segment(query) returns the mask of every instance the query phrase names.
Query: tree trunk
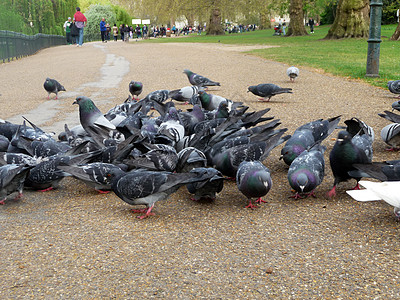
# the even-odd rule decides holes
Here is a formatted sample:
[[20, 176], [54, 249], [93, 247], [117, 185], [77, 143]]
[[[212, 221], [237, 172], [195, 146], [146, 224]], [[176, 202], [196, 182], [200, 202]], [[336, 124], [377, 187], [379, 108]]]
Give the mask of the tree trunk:
[[400, 22], [399, 22], [397, 27], [394, 33], [391, 37], [390, 40], [400, 40]]
[[224, 29], [221, 22], [222, 20], [221, 16], [221, 12], [219, 8], [215, 8], [215, 6], [212, 10], [209, 24], [207, 24], [206, 34], [209, 35], [223, 35], [225, 34]]
[[368, 37], [369, 33], [369, 0], [339, 0], [336, 12], [336, 16], [334, 22], [327, 35], [324, 39], [354, 38], [363, 38]]
[[289, 13], [290, 17], [290, 21], [287, 33], [286, 35], [289, 36], [301, 36], [308, 35], [304, 25], [303, 0], [291, 0], [290, 3]]
[[260, 29], [268, 29], [272, 28], [270, 20], [270, 14], [268, 10], [266, 9], [262, 9], [262, 11], [260, 13]]

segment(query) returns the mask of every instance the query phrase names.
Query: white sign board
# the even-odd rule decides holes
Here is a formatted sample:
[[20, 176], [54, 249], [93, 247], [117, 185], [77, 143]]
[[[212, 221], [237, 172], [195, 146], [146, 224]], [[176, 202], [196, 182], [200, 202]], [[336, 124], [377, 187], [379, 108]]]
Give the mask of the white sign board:
[[150, 19], [143, 19], [142, 22], [142, 24], [150, 24]]
[[135, 25], [141, 24], [141, 21], [143, 20], [139, 19], [132, 19], [132, 24], [137, 24]]

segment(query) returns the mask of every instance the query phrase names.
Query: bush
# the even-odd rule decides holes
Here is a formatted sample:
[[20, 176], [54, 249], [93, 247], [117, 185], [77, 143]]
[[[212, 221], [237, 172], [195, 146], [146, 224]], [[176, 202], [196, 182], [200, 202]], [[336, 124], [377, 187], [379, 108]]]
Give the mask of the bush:
[[88, 21], [86, 26], [84, 30], [85, 36], [87, 40], [100, 40], [101, 35], [100, 34], [100, 27], [99, 25], [102, 18], [104, 17], [107, 23], [112, 27], [115, 22], [116, 24], [116, 15], [113, 9], [110, 5], [104, 5], [93, 4], [89, 8], [85, 14]]

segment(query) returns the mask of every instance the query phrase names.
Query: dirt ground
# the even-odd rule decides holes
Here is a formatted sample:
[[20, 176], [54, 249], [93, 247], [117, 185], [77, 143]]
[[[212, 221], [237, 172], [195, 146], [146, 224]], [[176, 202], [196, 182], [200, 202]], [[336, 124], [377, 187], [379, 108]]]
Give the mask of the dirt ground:
[[[400, 255], [399, 224], [394, 217], [392, 207], [382, 202], [358, 203], [344, 193], [355, 185], [354, 181], [340, 184], [336, 198], [328, 199], [325, 194], [333, 185], [328, 156], [337, 134], [336, 130], [323, 144], [327, 146], [326, 159], [326, 178], [316, 191], [317, 198], [294, 200], [287, 179], [287, 167], [278, 159], [281, 147], [275, 148], [265, 162], [272, 172], [273, 188], [258, 209], [245, 209], [246, 198], [238, 191], [235, 182], [227, 182], [214, 203], [204, 204], [191, 201], [189, 193], [183, 187], [168, 200], [156, 203], [154, 211], [157, 215], [141, 221], [130, 211], [131, 207], [112, 193], [103, 196], [73, 178], [63, 180], [59, 189], [44, 193], [26, 190], [23, 200], [8, 202], [0, 208], [0, 250], [2, 254], [0, 278], [0, 295], [1, 299], [22, 298], [142, 298], [229, 299], [256, 298], [305, 299], [356, 298], [393, 299], [399, 296], [398, 260]], [[1, 119], [21, 124], [23, 115], [47, 131], [62, 132], [65, 122], [71, 127], [79, 123], [78, 107], [71, 105], [77, 95], [89, 96], [105, 112], [128, 97], [128, 83], [133, 79], [144, 83], [143, 95], [158, 89], [176, 89], [189, 85], [183, 70], [188, 69], [220, 82], [222, 87], [211, 87], [208, 92], [246, 103], [253, 111], [270, 107], [269, 115], [281, 120], [280, 128], [288, 128], [289, 134], [301, 125], [313, 120], [341, 115], [342, 121], [356, 116], [375, 129], [374, 161], [398, 159], [398, 152], [388, 152], [378, 133], [388, 122], [376, 114], [390, 109], [395, 100], [388, 91], [303, 68], [298, 79], [292, 84], [286, 75], [287, 65], [262, 59], [245, 52], [255, 48], [209, 44], [174, 43], [160, 44], [134, 42], [128, 43], [118, 42], [84, 44], [82, 48], [63, 46], [43, 50], [35, 55], [0, 65], [0, 91]], [[246, 92], [248, 85], [272, 83], [293, 89], [293, 94], [276, 95], [269, 103], [259, 102], [255, 96]], [[53, 94], [48, 101], [43, 84], [46, 77], [58, 79], [68, 89], [55, 100]], [[188, 108], [182, 104], [177, 104], [182, 109]]]

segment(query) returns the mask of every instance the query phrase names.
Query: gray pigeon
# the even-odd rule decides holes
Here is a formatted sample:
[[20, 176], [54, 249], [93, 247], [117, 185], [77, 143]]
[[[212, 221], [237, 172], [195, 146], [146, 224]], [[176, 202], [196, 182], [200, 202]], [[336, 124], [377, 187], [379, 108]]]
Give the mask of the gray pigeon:
[[386, 149], [389, 151], [398, 150], [400, 147], [400, 123], [391, 123], [393, 124], [386, 125], [381, 131], [381, 137], [384, 142], [392, 148]]
[[108, 193], [111, 189], [111, 185], [108, 180], [106, 176], [112, 169], [122, 170], [119, 166], [112, 164], [106, 163], [96, 162], [87, 164], [74, 166], [72, 165], [59, 165], [57, 168], [70, 174], [76, 178], [82, 181], [89, 186], [94, 188], [100, 193]]
[[116, 126], [112, 124], [109, 120], [107, 120], [91, 99], [87, 97], [83, 96], [78, 96], [73, 104], [79, 104], [79, 110], [80, 122], [85, 131], [89, 134], [100, 148], [104, 147], [104, 140], [110, 138], [110, 131], [116, 129]]
[[182, 173], [191, 171], [194, 168], [206, 167], [207, 163], [207, 159], [204, 153], [194, 147], [187, 147], [183, 149], [178, 153], [178, 163], [176, 169], [177, 172]]
[[185, 102], [187, 105], [190, 100], [190, 99], [196, 95], [198, 95], [199, 89], [199, 87], [194, 85], [192, 86], [187, 86], [180, 89], [173, 90], [169, 92], [169, 97], [177, 101], [184, 102]]
[[29, 171], [29, 168], [23, 165], [7, 164], [0, 167], [0, 204], [5, 204], [5, 201], [9, 195], [15, 192], [19, 192], [15, 199], [18, 199], [22, 197], [22, 195], [25, 179]]
[[184, 72], [187, 76], [190, 83], [190, 84], [201, 87], [212, 86], [220, 86], [220, 83], [218, 82], [213, 81], [201, 75], [195, 73], [187, 69], [185, 69]]
[[55, 93], [56, 95], [55, 99], [58, 99], [58, 92], [61, 91], [66, 91], [64, 87], [58, 81], [54, 79], [46, 78], [46, 79], [43, 86], [44, 86], [44, 89], [48, 92], [48, 96], [47, 98], [48, 100], [51, 93]]
[[315, 196], [314, 191], [317, 186], [321, 184], [324, 177], [325, 163], [323, 154], [326, 148], [317, 144], [309, 150], [303, 151], [291, 164], [288, 171], [288, 180], [290, 185], [296, 192], [293, 198], [297, 199], [306, 196]]
[[260, 84], [256, 85], [250, 86], [248, 88], [248, 92], [250, 92], [257, 96], [261, 97], [260, 101], [264, 101], [267, 102], [271, 100], [269, 99], [273, 96], [284, 93], [292, 93], [292, 89], [290, 88], [282, 88], [277, 85], [273, 84]]
[[202, 108], [208, 111], [212, 111], [218, 109], [221, 103], [225, 103], [228, 107], [232, 105], [232, 101], [225, 98], [224, 97], [212, 94], [209, 94], [204, 91], [199, 91], [199, 95], [201, 103]]
[[372, 178], [382, 181], [400, 181], [400, 160], [392, 160], [394, 161], [375, 162], [364, 164], [352, 164], [357, 170], [348, 173], [353, 176]]
[[236, 176], [236, 180], [237, 186], [240, 192], [247, 197], [249, 202], [246, 208], [257, 208], [252, 203], [252, 198], [258, 198], [256, 201], [257, 203], [266, 202], [261, 198], [268, 193], [272, 185], [272, 181], [269, 169], [263, 165], [260, 161], [243, 161], [239, 166]]
[[290, 165], [294, 159], [307, 149], [308, 149], [317, 143], [320, 143], [334, 131], [338, 124], [340, 120], [340, 116], [335, 117], [331, 118], [325, 120], [321, 119], [310, 122], [303, 125], [296, 129], [291, 138], [287, 141], [285, 145], [281, 151], [281, 157], [287, 165], [291, 166]]
[[180, 186], [190, 183], [191, 182], [200, 181], [204, 178], [196, 178], [199, 176], [194, 173], [177, 173], [150, 171], [140, 169], [126, 173], [121, 170], [112, 169], [107, 175], [107, 177], [115, 194], [125, 202], [131, 205], [146, 205], [146, 209], [134, 209], [133, 212], [142, 213], [146, 213], [138, 217], [138, 218], [142, 219], [154, 214], [151, 212], [154, 206], [157, 201], [167, 199], [170, 195], [178, 190]]
[[397, 98], [400, 98], [400, 84], [400, 80], [397, 80], [393, 81], [389, 81], [388, 84], [388, 88], [391, 93], [398, 95]]
[[286, 71], [286, 73], [289, 78], [291, 82], [294, 82], [297, 77], [299, 76], [299, 69], [296, 67], [293, 66], [289, 67]]

